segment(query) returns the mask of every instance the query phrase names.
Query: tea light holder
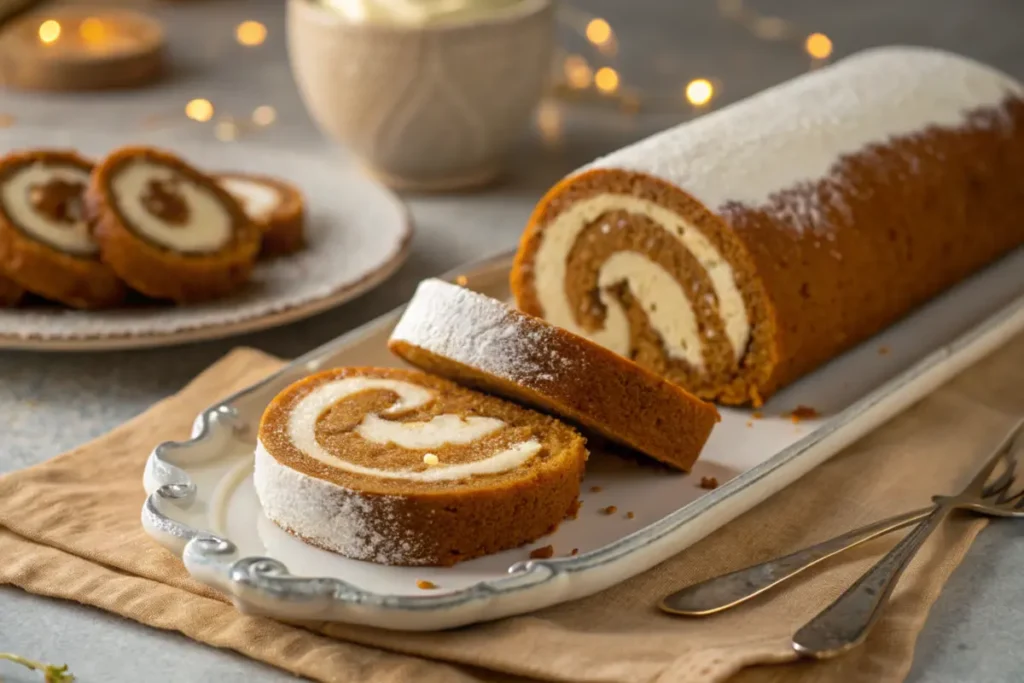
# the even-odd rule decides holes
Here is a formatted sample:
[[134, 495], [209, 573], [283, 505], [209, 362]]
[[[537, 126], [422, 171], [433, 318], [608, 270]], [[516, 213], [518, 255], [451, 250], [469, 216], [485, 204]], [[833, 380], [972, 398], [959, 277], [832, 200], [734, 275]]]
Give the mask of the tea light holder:
[[8, 87], [37, 90], [85, 90], [138, 87], [155, 81], [164, 70], [164, 29], [155, 19], [133, 11], [114, 9], [84, 9], [63, 7], [55, 8], [46, 14], [37, 14], [20, 18], [0, 35], [0, 83]]

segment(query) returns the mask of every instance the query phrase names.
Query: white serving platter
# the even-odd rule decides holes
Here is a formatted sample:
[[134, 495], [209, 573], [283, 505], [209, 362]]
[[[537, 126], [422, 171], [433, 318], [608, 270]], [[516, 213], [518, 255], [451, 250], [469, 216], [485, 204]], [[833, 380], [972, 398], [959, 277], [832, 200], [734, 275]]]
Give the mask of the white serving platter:
[[296, 254], [258, 261], [250, 283], [228, 298], [184, 306], [137, 304], [104, 311], [75, 311], [55, 305], [25, 305], [0, 311], [0, 349], [43, 351], [102, 351], [173, 345], [237, 335], [287, 324], [336, 307], [379, 285], [400, 267], [408, 253], [413, 227], [406, 207], [392, 192], [357, 169], [325, 154], [298, 153], [252, 142], [223, 143], [182, 140], [176, 131], [123, 134], [69, 129], [48, 129], [17, 126], [0, 132], [0, 153], [18, 149], [43, 148], [75, 149], [96, 160], [111, 150], [124, 145], [156, 146], [173, 152], [208, 172], [237, 171], [259, 173], [291, 181], [304, 195], [307, 211], [306, 223], [307, 247]]
[[[339, 621], [400, 630], [437, 630], [524, 613], [596, 593], [641, 572], [674, 555], [784, 487], [905, 408], [1024, 329], [1024, 248], [941, 296], [892, 327], [775, 396], [756, 418], [750, 410], [722, 409], [722, 417], [693, 472], [687, 475], [601, 453], [593, 453], [582, 489], [580, 516], [529, 546], [443, 568], [399, 568], [351, 560], [308, 546], [264, 519], [251, 482], [256, 425], [266, 404], [284, 387], [311, 372], [342, 365], [401, 365], [386, 349], [386, 340], [401, 311], [392, 312], [294, 361], [279, 372], [199, 415], [190, 442], [160, 444], [148, 459], [144, 483], [148, 495], [141, 521], [151, 536], [180, 556], [193, 577], [229, 595], [240, 610], [279, 618]], [[474, 289], [502, 299], [508, 298], [508, 254], [450, 274]], [[794, 423], [786, 414], [799, 405], [814, 407], [822, 416]], [[555, 548], [552, 559], [529, 560], [529, 550], [550, 544]], [[713, 491], [698, 487], [702, 477], [713, 476], [722, 484]], [[436, 591], [417, 588], [418, 579], [437, 583]], [[615, 505], [616, 514], [602, 514], [598, 509]]]

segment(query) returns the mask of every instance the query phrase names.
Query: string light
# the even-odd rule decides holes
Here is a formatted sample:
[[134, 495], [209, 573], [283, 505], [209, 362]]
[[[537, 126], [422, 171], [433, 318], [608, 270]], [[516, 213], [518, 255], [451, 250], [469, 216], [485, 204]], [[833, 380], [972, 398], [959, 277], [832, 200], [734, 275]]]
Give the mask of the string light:
[[565, 60], [563, 64], [563, 70], [567, 81], [570, 87], [576, 89], [584, 89], [590, 87], [594, 76], [593, 71], [587, 62], [586, 59], [578, 55], [569, 55]]
[[685, 95], [687, 100], [691, 105], [698, 106], [706, 105], [712, 98], [714, 94], [714, 88], [710, 81], [702, 78], [693, 80], [688, 83], [685, 89]]
[[594, 79], [596, 87], [603, 93], [614, 93], [619, 87], [620, 78], [617, 72], [613, 69], [609, 67], [602, 67], [595, 74]]
[[272, 106], [266, 105], [261, 105], [254, 109], [251, 116], [253, 123], [259, 126], [270, 126], [276, 119], [276, 111]]
[[595, 18], [588, 22], [585, 30], [585, 34], [588, 40], [595, 45], [603, 45], [609, 42], [613, 36], [612, 30], [608, 22], [601, 18]]
[[832, 42], [825, 34], [819, 33], [813, 33], [807, 37], [805, 44], [805, 48], [807, 52], [812, 58], [821, 60], [826, 59], [832, 54], [833, 47]]
[[187, 103], [185, 110], [186, 116], [193, 120], [201, 122], [208, 122], [213, 116], [214, 112], [214, 108], [211, 102], [205, 99], [193, 99]]
[[58, 21], [50, 19], [42, 22], [39, 27], [38, 31], [38, 35], [41, 42], [48, 45], [54, 43], [59, 39], [61, 32], [61, 26]]
[[256, 46], [260, 45], [265, 41], [267, 33], [266, 27], [261, 23], [257, 21], [248, 20], [239, 24], [236, 28], [236, 39], [238, 43], [247, 46]]

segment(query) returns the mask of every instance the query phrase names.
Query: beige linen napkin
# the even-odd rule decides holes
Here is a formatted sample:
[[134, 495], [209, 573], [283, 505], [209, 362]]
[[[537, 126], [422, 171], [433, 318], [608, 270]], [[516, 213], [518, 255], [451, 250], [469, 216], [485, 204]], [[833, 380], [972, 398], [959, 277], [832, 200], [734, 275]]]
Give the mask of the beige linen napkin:
[[145, 457], [158, 441], [187, 438], [192, 420], [201, 409], [277, 368], [280, 362], [253, 350], [236, 350], [200, 375], [182, 391], [100, 439], [36, 467], [0, 478], [0, 580], [32, 592], [87, 603], [159, 628], [177, 630], [201, 642], [230, 649], [312, 679], [327, 681], [445, 681], [514, 680], [512, 676], [559, 681], [688, 683], [692, 681], [902, 681], [911, 665], [914, 643], [932, 603], [986, 521], [968, 516], [956, 517], [927, 544], [901, 581], [881, 622], [864, 646], [832, 662], [792, 662], [789, 635], [828, 603], [895, 542], [895, 537], [880, 539], [809, 574], [807, 578], [741, 608], [704, 620], [676, 618], [661, 614], [654, 605], [663, 594], [682, 585], [804, 546], [867, 522], [928, 503], [932, 494], [957, 491], [1024, 408], [1024, 335], [807, 476], [680, 555], [643, 574], [598, 595], [531, 614], [441, 633], [408, 634], [334, 624], [289, 625], [239, 614], [212, 591], [190, 579], [178, 560], [149, 539], [139, 525]]

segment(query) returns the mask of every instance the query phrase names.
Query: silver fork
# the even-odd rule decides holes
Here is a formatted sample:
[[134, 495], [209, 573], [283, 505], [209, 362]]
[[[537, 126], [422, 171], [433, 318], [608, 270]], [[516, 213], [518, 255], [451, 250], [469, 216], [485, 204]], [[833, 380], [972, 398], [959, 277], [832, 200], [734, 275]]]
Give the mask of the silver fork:
[[[925, 520], [924, 524], [905, 538], [892, 552], [901, 551], [899, 558], [884, 558], [872, 571], [876, 582], [860, 590], [887, 588], [884, 594], [875, 593], [870, 601], [859, 600], [856, 604], [868, 611], [860, 614], [858, 634], [846, 632], [853, 640], [837, 650], [822, 640], [822, 627], [833, 623], [831, 619], [825, 620], [825, 611], [794, 637], [794, 647], [807, 656], [823, 657], [838, 653], [860, 642], [873, 624], [878, 612], [909, 559], [936, 526], [954, 509], [966, 509], [985, 515], [1007, 517], [1024, 517], [1024, 500], [1020, 494], [1008, 495], [1015, 480], [1016, 450], [1020, 446], [1024, 423], [1023, 419], [1010, 432], [995, 450], [969, 486], [956, 497], [936, 497], [934, 505], [877, 522], [797, 552], [689, 586], [664, 598], [659, 605], [667, 613], [689, 616], [707, 616], [738, 605], [796, 576], [805, 570], [829, 558], [880, 536]], [[838, 615], [842, 620], [855, 621], [851, 603], [845, 603], [847, 608]], [[987, 486], [983, 486], [1001, 461], [1006, 466], [1001, 474]], [[841, 600], [868, 578], [866, 574]], [[880, 587], [876, 581], [885, 578]]]

